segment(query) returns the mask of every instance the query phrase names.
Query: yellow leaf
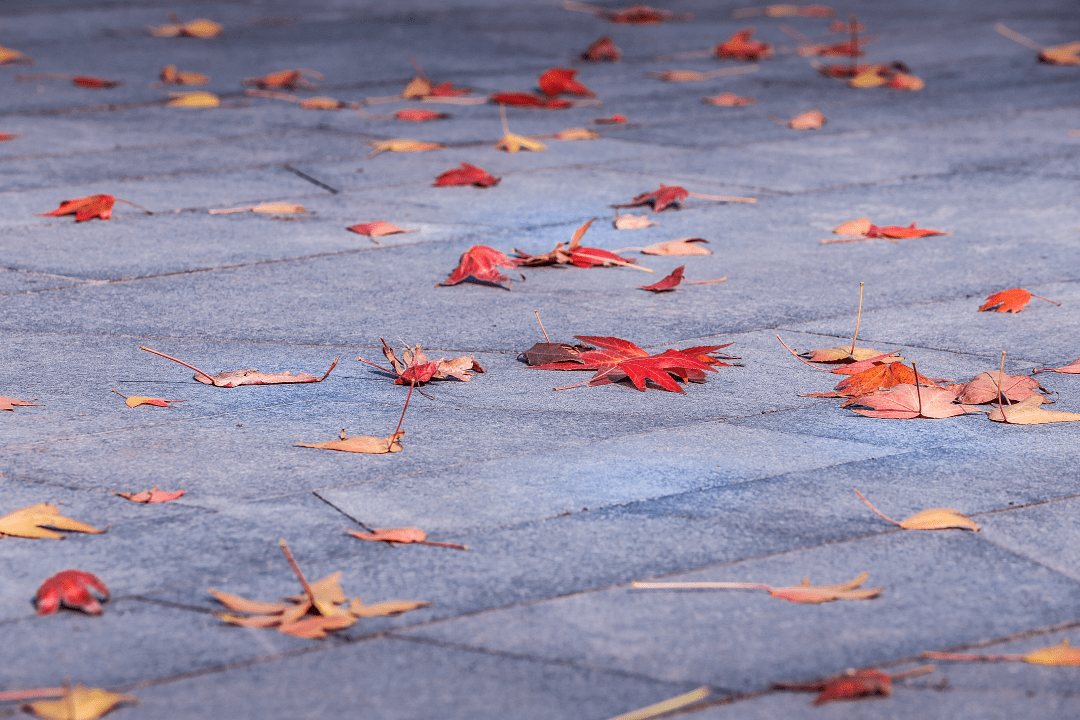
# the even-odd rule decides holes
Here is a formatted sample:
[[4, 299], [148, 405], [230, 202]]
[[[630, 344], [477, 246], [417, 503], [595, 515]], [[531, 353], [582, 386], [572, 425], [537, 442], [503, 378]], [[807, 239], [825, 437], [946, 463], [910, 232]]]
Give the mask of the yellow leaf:
[[169, 37], [188, 36], [200, 38], [208, 38], [213, 37], [220, 33], [223, 28], [222, 24], [206, 19], [197, 19], [186, 23], [175, 22], [170, 24], [148, 28], [149, 33], [158, 37]]
[[215, 94], [203, 91], [197, 91], [185, 93], [169, 93], [174, 98], [165, 104], [168, 107], [212, 108], [220, 106], [220, 99]]
[[1013, 405], [1005, 406], [1004, 411], [999, 407], [995, 407], [988, 412], [988, 418], [993, 421], [1011, 424], [1044, 424], [1048, 423], [1076, 421], [1080, 420], [1080, 413], [1045, 410], [1039, 407], [1046, 399], [1040, 395], [1033, 395]]
[[384, 151], [399, 152], [420, 152], [441, 149], [445, 146], [438, 143], [421, 141], [409, 139], [393, 139], [384, 141], [371, 141], [371, 146], [375, 149], [369, 155], [370, 158]]
[[52, 528], [89, 533], [103, 533], [104, 531], [61, 515], [55, 506], [43, 503], [16, 511], [0, 518], [0, 536], [5, 535], [28, 538], [61, 539], [64, 535], [45, 528]]
[[432, 90], [432, 86], [430, 82], [420, 77], [414, 77], [408, 84], [401, 94], [402, 97], [408, 99], [415, 99], [422, 98], [431, 94]]
[[542, 143], [527, 137], [510, 133], [506, 133], [496, 146], [496, 149], [506, 150], [508, 152], [517, 152], [523, 148], [532, 151], [541, 151], [546, 149], [546, 146]]
[[430, 606], [431, 602], [421, 601], [390, 601], [364, 605], [359, 598], [354, 598], [349, 607], [349, 612], [358, 618], [395, 615], [421, 608]]
[[799, 130], [820, 129], [826, 122], [825, 116], [819, 111], [815, 110], [811, 110], [799, 114], [794, 117], [787, 123], [790, 128]]
[[403, 449], [400, 440], [405, 431], [399, 431], [395, 435], [384, 438], [378, 438], [370, 436], [354, 436], [315, 444], [295, 443], [297, 446], [357, 453], [375, 454], [394, 453], [399, 452]]
[[302, 213], [308, 212], [303, 205], [280, 202], [267, 202], [251, 207], [251, 211], [263, 213], [295, 214]]
[[975, 522], [965, 515], [956, 510], [948, 508], [933, 508], [919, 512], [900, 522], [900, 527], [904, 529], [928, 530], [957, 528], [968, 529], [978, 532], [979, 528]]
[[574, 140], [588, 140], [601, 138], [599, 134], [591, 130], [584, 128], [570, 128], [559, 132], [555, 135], [555, 139], [563, 141]]
[[96, 720], [117, 705], [124, 702], [137, 703], [135, 696], [113, 693], [105, 690], [78, 684], [65, 697], [54, 700], [44, 700], [28, 703], [24, 707], [37, 716], [51, 720]]
[[303, 100], [299, 103], [300, 107], [305, 109], [328, 110], [339, 110], [346, 106], [340, 101], [328, 97], [318, 96]]
[[1023, 656], [1025, 662], [1036, 664], [1060, 666], [1080, 666], [1080, 648], [1074, 648], [1069, 645], [1069, 640], [1065, 639], [1058, 645], [1041, 648], [1033, 651]]
[[886, 83], [886, 79], [879, 74], [875, 69], [860, 73], [851, 78], [848, 82], [849, 87], [862, 88], [869, 88], [882, 86]]
[[19, 62], [25, 62], [29, 61], [29, 58], [21, 52], [8, 48], [0, 46], [0, 65]]

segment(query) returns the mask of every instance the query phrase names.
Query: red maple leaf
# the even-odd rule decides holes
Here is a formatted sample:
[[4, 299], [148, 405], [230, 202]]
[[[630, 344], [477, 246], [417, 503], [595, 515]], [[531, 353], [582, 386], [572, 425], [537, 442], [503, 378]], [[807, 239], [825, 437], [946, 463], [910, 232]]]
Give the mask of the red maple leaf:
[[509, 278], [498, 271], [496, 267], [515, 268], [520, 264], [518, 260], [510, 258], [498, 250], [485, 245], [475, 245], [470, 248], [461, 256], [458, 267], [454, 270], [450, 277], [438, 285], [445, 286], [451, 286], [459, 283], [470, 277], [482, 282], [492, 283], [498, 285], [505, 282], [509, 285]]
[[1060, 303], [1035, 295], [1022, 288], [1014, 288], [997, 292], [988, 297], [978, 310], [984, 311], [993, 309], [1000, 313], [1019, 313], [1033, 297], [1045, 300], [1060, 307]]
[[473, 185], [479, 187], [490, 187], [498, 184], [501, 179], [491, 175], [486, 171], [478, 167], [462, 161], [459, 168], [453, 168], [442, 173], [435, 180], [434, 185], [441, 186]]
[[883, 237], [896, 239], [905, 238], [915, 238], [940, 235], [949, 235], [953, 233], [945, 232], [939, 230], [915, 227], [916, 223], [914, 222], [907, 226], [888, 226], [880, 227], [872, 225], [867, 233], [867, 237]]
[[654, 284], [645, 286], [639, 286], [640, 289], [647, 290], [659, 293], [672, 290], [682, 282], [689, 284], [712, 284], [726, 281], [726, 277], [718, 280], [704, 281], [690, 281], [684, 279], [683, 274], [685, 266], [679, 266], [673, 270], [670, 274]]
[[586, 51], [581, 54], [581, 59], [590, 62], [617, 62], [621, 60], [622, 54], [620, 49], [615, 45], [610, 37], [604, 36], [592, 43]]
[[681, 186], [670, 186], [661, 184], [659, 189], [651, 192], [641, 194], [633, 198], [629, 203], [611, 206], [617, 208], [632, 207], [651, 204], [654, 212], [660, 212], [670, 206], [675, 205], [681, 207], [681, 203], [690, 193]]
[[422, 122], [450, 118], [449, 114], [424, 109], [414, 108], [407, 108], [394, 113], [396, 119], [413, 122]]
[[750, 27], [735, 32], [728, 40], [715, 46], [713, 53], [719, 59], [731, 59], [747, 61], [754, 61], [770, 57], [774, 54], [770, 44], [760, 41], [751, 41], [750, 39], [756, 28]]
[[450, 81], [445, 81], [432, 87], [430, 95], [434, 97], [459, 97], [468, 95], [472, 91], [471, 88], [455, 88]]
[[522, 92], [502, 92], [493, 94], [488, 98], [491, 102], [520, 107], [534, 107], [546, 109], [564, 109], [573, 106], [572, 101], [545, 96]]
[[584, 268], [599, 266], [609, 267], [613, 265], [620, 265], [624, 266], [634, 263], [634, 259], [622, 257], [612, 252], [597, 248], [580, 246], [580, 239], [597, 218], [592, 218], [576, 230], [569, 245], [564, 247], [563, 243], [559, 242], [554, 250], [542, 255], [529, 255], [519, 250], [513, 250], [518, 256], [517, 260], [519, 265], [530, 267], [569, 264]]
[[60, 216], [74, 214], [77, 222], [88, 220], [97, 217], [103, 220], [108, 220], [111, 216], [112, 209], [115, 202], [114, 196], [105, 194], [98, 194], [75, 199], [62, 201], [57, 209], [46, 213], [39, 214], [39, 216]]
[[594, 97], [595, 93], [573, 78], [578, 74], [578, 70], [567, 68], [551, 68], [539, 76], [538, 85], [541, 91], [546, 95], [554, 97], [564, 93], [581, 96]]
[[37, 591], [36, 595], [37, 615], [47, 615], [57, 612], [61, 605], [93, 615], [101, 615], [102, 608], [97, 598], [92, 594], [91, 590], [100, 595], [102, 600], [109, 599], [109, 591], [106, 585], [93, 574], [73, 569], [69, 569], [58, 573], [44, 581]]

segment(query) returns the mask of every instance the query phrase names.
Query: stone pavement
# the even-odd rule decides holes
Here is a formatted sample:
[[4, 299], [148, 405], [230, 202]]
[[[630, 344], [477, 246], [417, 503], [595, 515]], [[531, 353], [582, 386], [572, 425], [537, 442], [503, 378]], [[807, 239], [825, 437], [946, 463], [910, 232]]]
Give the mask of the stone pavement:
[[[657, 56], [709, 48], [752, 22], [761, 40], [793, 47], [781, 24], [835, 43], [825, 18], [732, 18], [739, 1], [676, 0], [664, 8], [694, 14], [694, 21], [626, 27], [544, 1], [447, 0], [256, 2], [7, 0], [0, 15], [0, 44], [29, 54], [36, 64], [0, 66], [0, 131], [22, 135], [0, 145], [0, 394], [41, 402], [0, 416], [0, 515], [43, 501], [109, 532], [55, 540], [0, 539], [0, 690], [58, 686], [62, 678], [135, 694], [142, 704], [114, 710], [114, 718], [606, 719], [706, 685], [712, 693], [693, 718], [1076, 718], [1078, 668], [938, 661], [935, 673], [897, 682], [893, 697], [810, 707], [811, 695], [770, 692], [771, 683], [808, 681], [856, 668], [910, 669], [924, 650], [1020, 653], [1080, 636], [1080, 425], [1002, 426], [976, 414], [941, 420], [873, 420], [806, 393], [830, 390], [835, 380], [792, 359], [774, 336], [801, 350], [849, 343], [862, 282], [867, 283], [859, 344], [899, 352], [928, 376], [967, 379], [1005, 360], [1010, 373], [1069, 363], [1080, 355], [1080, 137], [1080, 68], [1037, 64], [1035, 52], [994, 32], [998, 21], [1046, 46], [1080, 39], [1076, 5], [1062, 0], [846, 3], [874, 36], [869, 61], [904, 61], [927, 85], [919, 92], [849, 89], [789, 51], [761, 63], [759, 72], [690, 83], [662, 83], [647, 72], [726, 68], [710, 57], [661, 62]], [[603, 137], [509, 155], [493, 149], [502, 132], [496, 105], [428, 105], [453, 117], [421, 125], [244, 96], [241, 79], [287, 68], [312, 68], [326, 76], [316, 93], [351, 102], [399, 93], [411, 77], [410, 55], [434, 78], [488, 93], [532, 90], [544, 69], [572, 65], [601, 101], [564, 110], [507, 109], [511, 132], [542, 136], [620, 112], [629, 123], [595, 127]], [[731, 342], [741, 362], [678, 394], [620, 384], [552, 392], [587, 375], [529, 370], [516, 355], [542, 338], [534, 310], [555, 342], [586, 334], [623, 337], [651, 350]], [[369, 602], [419, 598], [432, 606], [394, 617], [365, 619], [321, 642], [223, 624], [207, 587], [269, 601], [300, 590], [276, 542], [285, 537], [311, 579], [341, 570], [344, 590]], [[585, 243], [612, 250], [690, 236], [708, 239], [713, 256], [682, 258], [623, 253], [654, 270], [529, 268], [510, 292], [476, 283], [437, 288], [472, 244], [542, 254], [597, 215]], [[474, 354], [488, 372], [468, 382], [435, 382], [411, 398], [402, 453], [362, 456], [295, 447], [348, 434], [390, 435], [407, 392], [356, 357], [380, 361], [379, 337], [397, 345], [421, 343], [433, 357]], [[841, 583], [866, 570], [879, 599], [797, 606], [756, 591], [636, 591], [635, 579]], [[32, 598], [43, 579], [68, 567], [97, 573], [114, 592], [100, 618], [71, 611], [36, 618]], [[646, 230], [614, 230], [612, 206], [663, 183], [700, 193], [757, 197], [756, 205], [691, 198]], [[342, 362], [324, 383], [222, 389], [195, 383], [189, 370], [139, 350], [144, 344], [209, 370], [323, 371], [338, 355]], [[167, 108], [150, 84], [167, 63], [208, 74], [222, 108]], [[976, 519], [983, 531], [902, 532], [870, 513], [851, 490], [857, 487], [894, 518], [930, 507], [953, 507]], [[953, 231], [947, 237], [823, 245], [834, 225], [859, 217]], [[413, 526], [470, 550], [360, 543], [341, 528]], [[154, 211], [118, 204], [110, 221], [38, 216], [70, 198], [108, 192]], [[224, 24], [216, 39], [149, 37], [169, 12]], [[1019, 315], [975, 312], [987, 294], [1018, 285], [1062, 304], [1034, 301]], [[433, 188], [433, 177], [465, 160], [503, 178], [494, 188]], [[1063, 410], [1080, 411], [1080, 378], [1050, 372], [1037, 376]], [[685, 264], [690, 279], [730, 279], [656, 295], [635, 289]], [[208, 210], [271, 201], [303, 203], [308, 215], [208, 214]], [[368, 156], [372, 139], [437, 140], [445, 150]], [[575, 56], [605, 33], [626, 53], [621, 63], [582, 64]], [[97, 75], [124, 83], [95, 91], [62, 80], [14, 81], [29, 72]], [[135, 505], [110, 493], [160, 486], [188, 493], [168, 504]], [[377, 219], [418, 231], [372, 241], [344, 228]], [[829, 119], [821, 131], [796, 131], [772, 121], [816, 108]], [[185, 400], [174, 408], [128, 408], [111, 391]], [[748, 107], [707, 106], [700, 98], [727, 91], [756, 98]], [[421, 102], [368, 106], [370, 114], [421, 106]]]

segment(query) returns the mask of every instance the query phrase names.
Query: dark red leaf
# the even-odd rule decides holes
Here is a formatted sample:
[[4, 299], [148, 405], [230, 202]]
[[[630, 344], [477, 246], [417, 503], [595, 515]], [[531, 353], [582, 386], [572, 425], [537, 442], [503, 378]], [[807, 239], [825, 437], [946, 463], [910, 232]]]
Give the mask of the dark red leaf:
[[491, 102], [520, 107], [532, 107], [548, 109], [564, 109], [572, 106], [572, 101], [552, 98], [545, 96], [521, 92], [504, 92], [492, 94], [489, 98]]
[[539, 78], [538, 85], [541, 91], [550, 97], [554, 97], [564, 93], [581, 96], [594, 97], [595, 93], [573, 78], [578, 74], [578, 70], [567, 68], [552, 68], [543, 73]]
[[673, 204], [681, 207], [682, 202], [690, 193], [681, 186], [667, 186], [662, 184], [658, 190], [636, 196], [628, 203], [611, 206], [617, 208], [632, 207], [651, 204], [654, 212], [660, 212]]
[[455, 285], [470, 277], [479, 281], [497, 284], [505, 282], [509, 285], [509, 278], [498, 271], [496, 267], [515, 268], [520, 263], [497, 250], [486, 245], [477, 245], [468, 249], [461, 257], [458, 266], [447, 280], [441, 283], [442, 287]]
[[668, 275], [659, 281], [653, 284], [645, 286], [639, 286], [640, 289], [647, 290], [658, 293], [661, 292], [671, 291], [682, 282], [685, 266], [679, 266]]
[[501, 179], [491, 175], [484, 170], [468, 163], [462, 162], [459, 168], [453, 168], [444, 172], [437, 177], [434, 184], [440, 186], [473, 185], [479, 187], [490, 187], [498, 184]]
[[101, 615], [102, 608], [97, 598], [92, 594], [91, 590], [105, 600], [109, 599], [109, 591], [106, 585], [93, 574], [73, 569], [69, 569], [58, 573], [44, 581], [37, 591], [36, 597], [37, 615], [46, 615], [55, 613], [62, 605], [94, 615]]

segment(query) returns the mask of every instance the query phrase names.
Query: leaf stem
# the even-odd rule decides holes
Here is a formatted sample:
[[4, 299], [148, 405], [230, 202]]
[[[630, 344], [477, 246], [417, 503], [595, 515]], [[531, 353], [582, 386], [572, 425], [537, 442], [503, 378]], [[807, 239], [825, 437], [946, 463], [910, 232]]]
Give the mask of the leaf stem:
[[858, 489], [853, 489], [858, 496], [873, 512], [889, 522], [900, 527], [903, 527], [901, 523], [889, 517], [876, 508]]
[[417, 381], [411, 380], [405, 404], [397, 426], [388, 443], [388, 449], [392, 448], [393, 444], [396, 440], [406, 412], [413, 389]]
[[147, 351], [173, 361], [178, 363], [195, 371], [199, 374], [205, 377], [213, 383], [213, 376], [212, 376], [185, 362], [175, 358], [153, 350], [144, 346], [140, 346], [140, 349]]
[[1032, 294], [1031, 295], [1032, 297], [1044, 300], [1053, 304], [1060, 307], [1061, 303], [1050, 300], [1044, 297]]
[[950, 653], [925, 651], [921, 654], [923, 658], [939, 660], [966, 661], [1023, 661], [1025, 655], [1015, 654], [987, 655], [960, 653]]
[[783, 341], [777, 333], [776, 337], [787, 350], [798, 360], [808, 366], [820, 371], [829, 372], [828, 370], [818, 367], [800, 356]]
[[128, 396], [126, 396], [114, 389], [111, 389], [110, 391], [117, 394], [126, 399], [128, 399]]
[[467, 546], [458, 544], [439, 542], [423, 540], [415, 544], [421, 544], [430, 546], [445, 547], [462, 550], [468, 550]]
[[143, 211], [149, 215], [155, 214], [150, 210], [142, 206], [127, 200], [120, 198], [114, 197], [114, 201], [123, 203], [139, 209]]
[[918, 403], [918, 416], [922, 416], [922, 406], [920, 386], [919, 379], [919, 372], [918, 374], [916, 363], [912, 360], [912, 366], [915, 378], [915, 386], [917, 395]]
[[687, 191], [689, 196], [716, 201], [733, 202], [756, 203], [758, 199], [749, 197], [727, 196], [722, 196], [705, 194]]
[[686, 284], [712, 284], [724, 282], [729, 278], [725, 277], [720, 279], [707, 281], [698, 281], [682, 280]]
[[539, 317], [538, 310], [534, 310], [534, 315], [535, 313], [537, 319], [545, 338], [545, 341], [550, 344], [550, 340]]
[[503, 130], [505, 135], [510, 134], [506, 117], [505, 103], [500, 103], [500, 116]]
[[910, 678], [932, 673], [935, 669], [933, 665], [925, 665], [905, 671], [890, 674], [890, 680], [894, 680]]
[[858, 68], [857, 64], [858, 50], [858, 28], [856, 15], [853, 12], [849, 17], [849, 24], [851, 36], [850, 61], [850, 69], [853, 77], [857, 74]]
[[285, 539], [279, 539], [280, 546], [293, 571], [299, 580], [313, 607], [317, 607], [317, 602], [313, 590], [300, 569]]
[[28, 699], [63, 696], [65, 691], [63, 687], [56, 687], [54, 688], [41, 688], [25, 690], [15, 690], [0, 692], [0, 702], [4, 702]]
[[1003, 408], [1003, 400], [1001, 391], [1001, 387], [1003, 376], [1003, 369], [1006, 351], [1002, 350], [1001, 360], [997, 385], [997, 397], [999, 406], [999, 410], [1002, 414], [1002, 418], [1005, 423], [1009, 423], [1008, 419]]
[[850, 355], [854, 356], [854, 352], [857, 338], [861, 322], [861, 315], [863, 304], [864, 282], [860, 282], [860, 296], [856, 328], [853, 337], [851, 350], [849, 352]]
[[1034, 41], [1019, 33], [1008, 28], [1000, 22], [995, 24], [994, 29], [999, 33], [1006, 37], [1031, 49], [1041, 52], [1044, 48]]

